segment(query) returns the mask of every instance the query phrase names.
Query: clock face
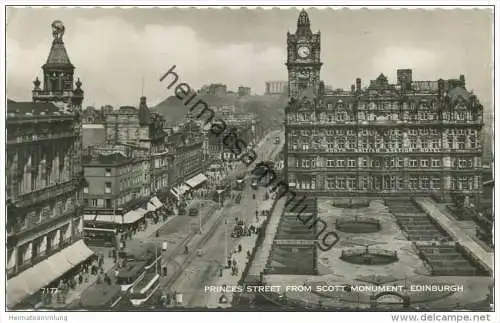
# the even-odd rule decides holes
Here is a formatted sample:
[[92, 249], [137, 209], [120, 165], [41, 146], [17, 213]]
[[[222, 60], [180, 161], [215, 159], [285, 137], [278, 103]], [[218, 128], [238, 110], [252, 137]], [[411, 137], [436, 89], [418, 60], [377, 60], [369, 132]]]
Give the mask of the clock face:
[[308, 57], [310, 53], [310, 49], [308, 47], [304, 46], [300, 47], [299, 46], [298, 53], [299, 57], [304, 58]]

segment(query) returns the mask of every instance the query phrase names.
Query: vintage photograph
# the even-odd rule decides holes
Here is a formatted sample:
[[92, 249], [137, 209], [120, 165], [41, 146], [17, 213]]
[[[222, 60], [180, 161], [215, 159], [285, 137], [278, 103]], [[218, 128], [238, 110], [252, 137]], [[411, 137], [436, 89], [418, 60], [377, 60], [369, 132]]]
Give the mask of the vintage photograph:
[[5, 307], [6, 311], [237, 311], [419, 312], [494, 311], [493, 157], [494, 147], [494, 11], [492, 7], [443, 9], [419, 8], [192, 8], [87, 8], [7, 7], [5, 16], [6, 72]]

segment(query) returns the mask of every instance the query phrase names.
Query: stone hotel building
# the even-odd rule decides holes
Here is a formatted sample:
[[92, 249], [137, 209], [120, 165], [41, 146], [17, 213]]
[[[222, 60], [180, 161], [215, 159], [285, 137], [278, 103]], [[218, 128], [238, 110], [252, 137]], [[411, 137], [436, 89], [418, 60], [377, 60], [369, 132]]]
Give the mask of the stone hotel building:
[[391, 83], [383, 73], [363, 87], [362, 80], [358, 78], [349, 90], [325, 91], [324, 83], [320, 81], [320, 33], [312, 33], [308, 14], [303, 10], [298, 19], [296, 34], [287, 34], [287, 61], [290, 103], [286, 109], [284, 159], [287, 179], [296, 192], [312, 195], [358, 196], [435, 195], [447, 199], [456, 194], [464, 194], [469, 197], [471, 202], [480, 195], [482, 189], [481, 170], [482, 151], [480, 133], [483, 123], [483, 108], [475, 95], [466, 88], [465, 76], [461, 75], [456, 79], [429, 81], [414, 81], [411, 69], [397, 69], [397, 82]]

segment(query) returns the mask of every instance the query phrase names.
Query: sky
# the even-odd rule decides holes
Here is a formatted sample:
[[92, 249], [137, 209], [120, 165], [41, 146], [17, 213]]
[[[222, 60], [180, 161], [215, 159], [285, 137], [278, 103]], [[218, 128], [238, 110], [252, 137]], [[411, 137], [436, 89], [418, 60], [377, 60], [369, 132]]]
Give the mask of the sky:
[[[41, 67], [46, 61], [52, 41], [51, 24], [53, 20], [62, 20], [66, 28], [64, 42], [71, 61], [76, 68], [75, 75], [81, 79], [85, 93], [85, 105], [137, 105], [143, 93], [151, 106], [174, 94], [158, 80], [174, 64], [181, 80], [196, 88], [208, 83], [225, 83], [231, 91], [240, 86], [250, 86], [253, 93], [263, 93], [266, 80], [287, 80], [286, 59], [286, 33], [295, 32], [299, 9], [259, 9], [131, 8], [127, 9], [111, 8], [8, 8], [6, 34], [7, 74], [7, 95], [12, 100], [31, 101], [32, 80], [42, 75]], [[464, 73], [468, 90], [473, 90], [486, 105], [491, 105], [493, 89], [493, 15], [490, 9], [440, 10], [342, 9], [338, 10], [310, 8], [308, 12], [313, 32], [321, 31], [321, 79], [335, 88], [349, 88], [359, 76], [365, 86], [382, 72], [394, 83], [397, 68], [413, 68], [413, 80], [431, 80], [455, 78]]]

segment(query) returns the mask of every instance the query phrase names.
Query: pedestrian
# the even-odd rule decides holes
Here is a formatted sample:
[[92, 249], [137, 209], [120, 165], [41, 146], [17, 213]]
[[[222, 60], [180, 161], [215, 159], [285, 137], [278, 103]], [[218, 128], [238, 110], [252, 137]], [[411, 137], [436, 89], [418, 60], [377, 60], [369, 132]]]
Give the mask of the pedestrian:
[[231, 268], [231, 263], [232, 263], [230, 258], [229, 260], [228, 258], [228, 268]]
[[83, 277], [82, 273], [79, 273], [78, 278], [78, 283], [81, 285], [83, 282]]
[[167, 266], [163, 266], [163, 276], [167, 276]]
[[108, 283], [106, 284], [111, 285], [111, 278], [106, 274], [105, 273], [104, 278], [105, 283]]
[[238, 253], [241, 253], [242, 251], [242, 247], [240, 243], [238, 246]]

